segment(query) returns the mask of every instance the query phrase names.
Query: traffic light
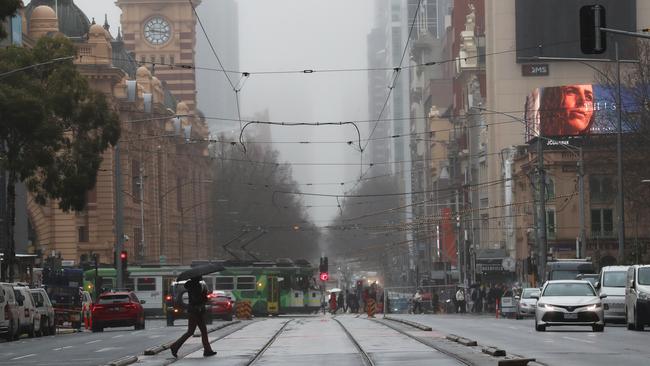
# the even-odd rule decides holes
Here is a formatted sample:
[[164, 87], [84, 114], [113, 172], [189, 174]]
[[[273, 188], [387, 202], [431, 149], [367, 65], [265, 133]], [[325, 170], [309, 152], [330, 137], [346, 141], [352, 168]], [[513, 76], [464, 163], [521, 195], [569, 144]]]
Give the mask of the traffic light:
[[321, 281], [326, 281], [329, 279], [328, 268], [328, 258], [326, 257], [322, 257], [320, 258], [320, 262], [319, 269], [320, 275], [319, 277]]
[[121, 269], [122, 269], [123, 278], [125, 281], [127, 277], [128, 255], [127, 251], [124, 250], [120, 252]]
[[604, 7], [600, 5], [588, 5], [580, 8], [580, 43], [581, 51], [585, 54], [603, 54], [606, 50], [606, 32], [600, 30], [601, 27], [606, 28], [606, 12]]

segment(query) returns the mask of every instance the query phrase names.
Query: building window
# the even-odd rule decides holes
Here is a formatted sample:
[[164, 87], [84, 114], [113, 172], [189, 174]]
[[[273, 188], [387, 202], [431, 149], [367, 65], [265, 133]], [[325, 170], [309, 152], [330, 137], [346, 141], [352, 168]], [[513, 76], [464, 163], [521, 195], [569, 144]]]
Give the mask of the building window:
[[554, 209], [547, 209], [546, 214], [546, 221], [547, 237], [553, 239], [555, 238], [556, 234], [556, 213]]
[[89, 234], [88, 227], [86, 226], [79, 226], [78, 229], [78, 242], [83, 243], [89, 242]]
[[589, 187], [590, 201], [593, 203], [609, 203], [613, 201], [615, 196], [614, 193], [614, 179], [610, 176], [605, 176], [589, 175]]
[[141, 56], [140, 61], [141, 59], [141, 63], [143, 66], [146, 62], [146, 58], [145, 56]]
[[608, 208], [602, 208], [598, 209], [591, 209], [591, 230], [592, 236], [597, 237], [613, 237], [614, 233], [613, 228], [614, 228], [613, 221], [613, 210]]
[[183, 192], [183, 182], [182, 178], [178, 177], [176, 182], [177, 184], [176, 190], [177, 192], [177, 209], [180, 213], [183, 207], [183, 196], [182, 198]]
[[140, 186], [139, 188], [140, 180], [140, 163], [135, 160], [132, 161], [131, 180], [131, 196], [134, 203], [138, 203], [140, 198]]
[[161, 55], [160, 58], [160, 63], [164, 65], [165, 64], [166, 64], [165, 60], [165, 56], [163, 55]]
[[175, 59], [174, 55], [170, 55], [169, 57], [170, 63], [172, 66], [175, 64]]
[[555, 198], [556, 191], [555, 186], [555, 182], [553, 178], [549, 177], [547, 177], [545, 191], [546, 189], [546, 197], [547, 201]]

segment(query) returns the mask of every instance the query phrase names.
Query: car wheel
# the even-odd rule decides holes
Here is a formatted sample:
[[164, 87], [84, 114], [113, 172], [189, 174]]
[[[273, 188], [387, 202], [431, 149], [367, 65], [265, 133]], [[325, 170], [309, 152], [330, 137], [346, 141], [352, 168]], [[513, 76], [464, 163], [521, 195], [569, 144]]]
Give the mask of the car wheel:
[[539, 332], [544, 332], [546, 330], [546, 326], [537, 323], [537, 319], [535, 319], [535, 330]]
[[604, 325], [593, 325], [592, 328], [593, 332], [603, 332], [605, 327]]
[[54, 324], [50, 327], [49, 332], [49, 334], [52, 335], [56, 335], [56, 324]]
[[638, 309], [635, 308], [634, 315], [634, 329], [638, 331], [643, 331], [644, 329], [644, 323], [641, 321]]
[[224, 316], [223, 320], [228, 321], [232, 321], [233, 319], [233, 318], [232, 314], [227, 314], [229, 315]]
[[96, 322], [94, 322], [91, 329], [93, 333], [94, 332], [101, 332], [103, 331], [103, 327], [102, 327]]
[[35, 336], [35, 324], [33, 321], [32, 324], [30, 328], [28, 330], [28, 334], [29, 338], [34, 338]]

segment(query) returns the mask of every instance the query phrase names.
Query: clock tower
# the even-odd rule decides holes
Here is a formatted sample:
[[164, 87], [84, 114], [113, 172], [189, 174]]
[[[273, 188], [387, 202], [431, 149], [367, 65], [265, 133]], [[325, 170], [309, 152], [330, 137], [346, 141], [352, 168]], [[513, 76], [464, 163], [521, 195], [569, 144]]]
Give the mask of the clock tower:
[[[191, 110], [195, 109], [196, 103], [196, 83], [194, 70], [181, 67], [181, 65], [194, 65], [196, 40], [196, 17], [188, 0], [117, 0], [116, 5], [122, 9], [121, 20], [123, 40], [128, 51], [133, 52], [137, 61], [145, 63], [157, 78], [166, 82], [168, 88], [177, 100], [185, 102]], [[191, 0], [195, 8], [200, 5], [201, 0]]]

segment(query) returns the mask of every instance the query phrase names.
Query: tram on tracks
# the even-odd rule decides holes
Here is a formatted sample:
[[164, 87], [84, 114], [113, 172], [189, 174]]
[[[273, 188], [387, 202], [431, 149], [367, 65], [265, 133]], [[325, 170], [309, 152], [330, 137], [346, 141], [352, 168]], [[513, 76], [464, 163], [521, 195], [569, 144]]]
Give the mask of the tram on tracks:
[[[280, 260], [276, 261], [211, 261], [222, 264], [226, 269], [203, 277], [210, 291], [224, 291], [232, 294], [236, 302], [244, 300], [250, 301], [254, 315], [276, 315], [290, 313], [305, 313], [316, 312], [320, 307], [321, 294], [314, 277], [316, 270], [307, 260]], [[190, 266], [129, 266], [125, 287], [133, 290], [138, 298], [145, 301], [145, 312], [149, 314], [165, 314], [165, 298], [170, 292], [171, 285], [180, 273], [194, 266], [210, 262], [208, 261], [196, 261]], [[95, 286], [100, 292], [116, 288], [116, 270], [112, 268], [100, 268], [84, 271], [84, 289], [93, 294]]]

